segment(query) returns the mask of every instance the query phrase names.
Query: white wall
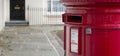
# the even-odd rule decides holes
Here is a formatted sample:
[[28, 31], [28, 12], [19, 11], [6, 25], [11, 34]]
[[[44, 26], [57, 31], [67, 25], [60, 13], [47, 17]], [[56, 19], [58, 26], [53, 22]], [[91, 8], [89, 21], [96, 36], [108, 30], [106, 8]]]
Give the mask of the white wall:
[[[48, 13], [47, 10], [47, 0], [26, 0], [26, 21], [29, 21], [30, 25], [34, 25], [47, 24], [62, 24], [62, 19], [61, 15], [55, 15], [54, 13], [54, 16]], [[10, 9], [9, 5], [9, 1], [11, 0], [4, 0], [4, 6], [5, 12], [4, 10], [5, 15], [4, 13], [5, 16], [4, 16], [6, 20], [6, 21], [10, 21], [9, 14], [10, 14], [9, 11], [9, 7]]]
[[10, 18], [9, 14], [10, 14], [9, 10], [10, 12], [9, 7], [10, 9], [9, 5], [9, 3], [10, 5], [9, 0], [3, 0], [4, 2], [3, 1], [4, 5], [3, 4], [4, 8], [4, 15], [5, 21], [9, 21], [10, 19], [8, 18]]
[[4, 22], [3, 13], [3, 0], [0, 0], [0, 32], [2, 30], [4, 26]]

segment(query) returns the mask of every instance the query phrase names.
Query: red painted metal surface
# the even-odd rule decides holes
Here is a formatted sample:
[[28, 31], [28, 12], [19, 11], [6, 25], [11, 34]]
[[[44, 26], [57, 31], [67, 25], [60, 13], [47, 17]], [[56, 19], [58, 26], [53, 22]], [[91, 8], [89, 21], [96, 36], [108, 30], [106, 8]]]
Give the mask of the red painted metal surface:
[[60, 0], [63, 2], [120, 2], [120, 0]]
[[[82, 56], [86, 55], [82, 53], [87, 53], [83, 50], [85, 50], [86, 45], [84, 45], [85, 43], [84, 39], [86, 38], [82, 37], [85, 35], [85, 27], [88, 27], [84, 25], [87, 24], [84, 22], [88, 21], [84, 18], [86, 18], [86, 15], [80, 14], [64, 14], [63, 17], [64, 15], [63, 19], [64, 17], [63, 21], [66, 23], [64, 31], [65, 31], [64, 36], [65, 37], [64, 40], [65, 38], [64, 45], [64, 49], [66, 52], [67, 56], [77, 56], [82, 55]], [[71, 52], [71, 29], [78, 29], [78, 34], [79, 32], [78, 39], [78, 47], [79, 45], [78, 52], [77, 53], [73, 52]], [[80, 19], [75, 19], [75, 21], [73, 17], [73, 19], [69, 18], [69, 16], [79, 16], [82, 18]], [[83, 18], [85, 19], [82, 19]]]
[[[67, 56], [120, 56], [120, 0], [61, 0], [61, 2], [65, 5], [67, 9], [66, 8], [66, 12], [63, 16], [63, 21], [65, 24], [65, 42], [64, 46], [66, 53]], [[72, 52], [71, 49], [71, 37], [72, 39], [71, 29], [78, 29], [78, 52]], [[70, 17], [71, 16], [73, 17]], [[76, 19], [77, 18], [79, 19]]]

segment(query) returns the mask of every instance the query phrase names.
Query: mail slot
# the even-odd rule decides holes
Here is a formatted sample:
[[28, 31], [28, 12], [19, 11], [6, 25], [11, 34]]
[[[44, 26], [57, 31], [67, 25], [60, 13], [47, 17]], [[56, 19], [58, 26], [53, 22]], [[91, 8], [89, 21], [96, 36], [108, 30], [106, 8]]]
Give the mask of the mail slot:
[[82, 16], [68, 16], [68, 22], [78, 23], [82, 23]]

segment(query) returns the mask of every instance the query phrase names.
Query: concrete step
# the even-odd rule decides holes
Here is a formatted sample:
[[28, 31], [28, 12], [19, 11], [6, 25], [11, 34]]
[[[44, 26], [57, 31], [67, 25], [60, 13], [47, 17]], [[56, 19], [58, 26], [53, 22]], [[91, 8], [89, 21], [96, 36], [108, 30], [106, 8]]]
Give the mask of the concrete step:
[[5, 25], [8, 26], [28, 26], [29, 24], [29, 22], [25, 21], [11, 21], [9, 22], [5, 22]]

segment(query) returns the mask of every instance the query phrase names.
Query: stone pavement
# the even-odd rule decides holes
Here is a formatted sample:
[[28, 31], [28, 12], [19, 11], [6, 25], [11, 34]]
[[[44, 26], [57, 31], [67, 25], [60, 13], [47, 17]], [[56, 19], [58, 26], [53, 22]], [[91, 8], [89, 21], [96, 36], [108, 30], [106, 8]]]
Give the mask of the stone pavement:
[[13, 26], [9, 27], [5, 27], [4, 31], [0, 34], [0, 56], [63, 56], [64, 54], [64, 52], [62, 46], [58, 44], [57, 40], [56, 39], [50, 32], [50, 31], [57, 30], [62, 30], [63, 28], [63, 26]]

